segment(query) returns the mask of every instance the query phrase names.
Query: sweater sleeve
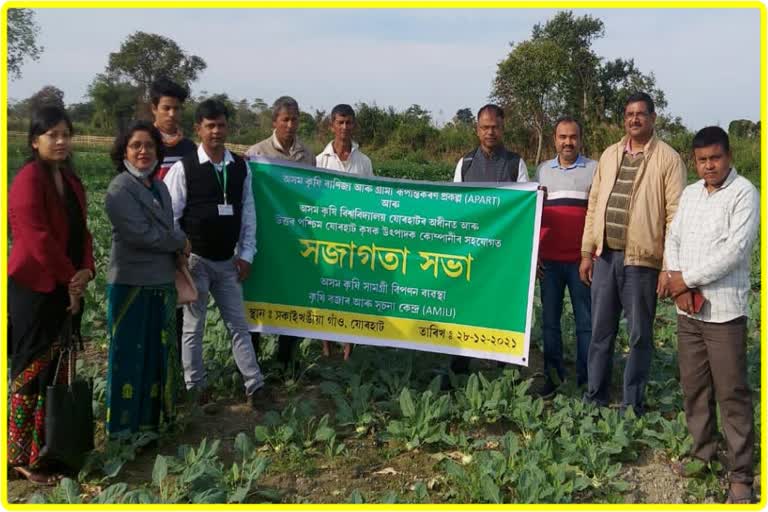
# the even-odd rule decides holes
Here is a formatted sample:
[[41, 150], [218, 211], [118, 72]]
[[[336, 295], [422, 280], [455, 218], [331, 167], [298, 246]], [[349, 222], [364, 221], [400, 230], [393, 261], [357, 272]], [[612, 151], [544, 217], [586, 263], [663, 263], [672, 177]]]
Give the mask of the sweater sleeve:
[[597, 244], [593, 237], [593, 230], [596, 205], [600, 188], [601, 174], [601, 169], [604, 164], [603, 158], [601, 158], [595, 170], [589, 194], [586, 217], [582, 238], [581, 250], [582, 254], [594, 254], [597, 248]]
[[148, 218], [137, 200], [123, 187], [113, 182], [108, 188], [105, 199], [106, 212], [115, 230], [119, 233], [121, 241], [127, 245], [142, 250], [159, 253], [172, 253], [183, 248], [186, 240], [184, 234], [179, 230], [172, 230], [164, 229], [159, 225]]
[[[52, 236], [52, 228], [47, 221], [45, 208], [41, 207], [45, 202], [43, 190], [43, 186], [39, 181], [37, 175], [29, 170], [22, 170], [16, 177], [8, 195], [9, 221], [13, 231], [13, 237], [29, 249], [31, 256], [42, 266], [49, 270], [57, 283], [68, 284], [76, 271], [66, 254], [66, 248], [61, 246], [56, 238]], [[93, 253], [86, 249], [84, 263], [87, 264], [90, 257], [92, 271]], [[85, 239], [86, 247], [92, 245], [89, 232]]]

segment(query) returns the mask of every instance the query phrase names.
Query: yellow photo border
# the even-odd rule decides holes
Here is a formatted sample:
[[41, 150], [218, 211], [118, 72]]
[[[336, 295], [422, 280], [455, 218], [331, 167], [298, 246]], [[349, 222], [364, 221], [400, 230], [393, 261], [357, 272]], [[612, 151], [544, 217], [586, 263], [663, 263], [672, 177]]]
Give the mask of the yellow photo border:
[[[766, 151], [768, 140], [765, 127], [766, 109], [766, 6], [758, 1], [689, 0], [661, 1], [577, 0], [569, 1], [494, 1], [440, 0], [390, 1], [336, 0], [230, 1], [163, 0], [153, 1], [50, 1], [11, 1], [3, 4], [0, 37], [2, 41], [1, 60], [4, 78], [0, 87], [0, 100], [6, 113], [8, 102], [7, 45], [7, 10], [11, 8], [144, 9], [193, 8], [203, 9], [248, 8], [277, 9], [305, 9], [309, 8], [346, 9], [374, 8], [403, 9], [447, 8], [454, 9], [545, 9], [550, 8], [573, 9], [757, 9], [760, 14], [760, 78], [761, 164], [761, 276], [766, 276], [766, 196], [768, 161]], [[761, 502], [752, 505], [694, 504], [515, 504], [494, 505], [474, 504], [459, 505], [365, 504], [204, 504], [134, 505], [112, 504], [12, 504], [8, 502], [7, 470], [3, 478], [2, 507], [8, 510], [201, 510], [382, 510], [485, 510], [536, 510], [551, 511], [574, 510], [656, 510], [664, 511], [737, 510], [762, 510], [766, 504], [766, 388], [766, 328], [761, 323], [761, 459], [760, 476]], [[7, 158], [3, 154], [0, 184], [0, 242], [3, 248], [0, 252], [0, 304], [7, 305], [7, 187], [8, 165]], [[0, 401], [2, 441], [0, 447], [0, 457], [7, 468], [7, 398]], [[7, 397], [7, 356], [0, 358], [1, 388], [3, 397]], [[765, 286], [761, 284], [761, 322], [768, 310]], [[4, 324], [0, 329], [0, 345], [5, 355], [7, 348], [7, 329]], [[0, 138], [7, 151], [8, 134], [7, 123], [1, 123]], [[0, 313], [0, 325], [6, 321], [6, 315]]]

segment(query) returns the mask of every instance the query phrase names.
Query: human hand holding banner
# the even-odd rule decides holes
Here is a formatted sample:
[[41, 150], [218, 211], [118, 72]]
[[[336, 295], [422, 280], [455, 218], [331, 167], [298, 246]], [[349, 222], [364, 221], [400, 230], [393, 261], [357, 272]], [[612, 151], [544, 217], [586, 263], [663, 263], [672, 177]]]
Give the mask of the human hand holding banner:
[[257, 251], [249, 279], [244, 284], [244, 298], [251, 329], [255, 331], [471, 356], [527, 365], [541, 208], [541, 192], [532, 184], [457, 184], [366, 178], [258, 157], [250, 162], [257, 215]]

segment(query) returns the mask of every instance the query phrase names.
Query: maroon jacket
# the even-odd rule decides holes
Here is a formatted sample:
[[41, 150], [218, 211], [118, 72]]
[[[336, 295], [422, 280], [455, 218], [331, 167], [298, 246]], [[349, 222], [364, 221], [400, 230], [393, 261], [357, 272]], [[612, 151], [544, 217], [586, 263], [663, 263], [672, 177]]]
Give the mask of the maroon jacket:
[[[69, 229], [66, 205], [58, 194], [53, 180], [48, 173], [38, 162], [33, 161], [24, 165], [13, 180], [8, 196], [9, 221], [13, 242], [8, 264], [8, 276], [13, 278], [17, 283], [38, 292], [50, 292], [58, 285], [67, 285], [78, 269], [74, 268], [66, 254]], [[87, 220], [87, 207], [84, 188], [80, 180], [71, 170], [62, 169], [62, 175], [76, 195], [83, 214], [83, 221]], [[82, 267], [95, 272], [91, 235], [86, 224]]]

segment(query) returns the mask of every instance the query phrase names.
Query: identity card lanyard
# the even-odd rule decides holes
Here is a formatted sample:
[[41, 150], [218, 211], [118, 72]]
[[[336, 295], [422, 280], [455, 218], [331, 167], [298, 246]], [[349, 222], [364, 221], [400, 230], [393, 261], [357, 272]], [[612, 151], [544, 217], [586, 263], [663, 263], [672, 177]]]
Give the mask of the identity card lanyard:
[[227, 176], [226, 161], [222, 160], [221, 166], [221, 170], [218, 172], [218, 166], [215, 166], [216, 170], [215, 175], [216, 173], [217, 180], [222, 187], [224, 202], [225, 206], [228, 203], [227, 198]]
[[[228, 176], [226, 166], [226, 161], [222, 161], [221, 167], [221, 171], [215, 170], [217, 180], [222, 188], [223, 194], [224, 204], [218, 205], [218, 212], [220, 216], [232, 216], [234, 213], [232, 205], [228, 205], [227, 194], [227, 182]], [[215, 169], [218, 167], [215, 165]], [[223, 176], [219, 176], [220, 173]]]

